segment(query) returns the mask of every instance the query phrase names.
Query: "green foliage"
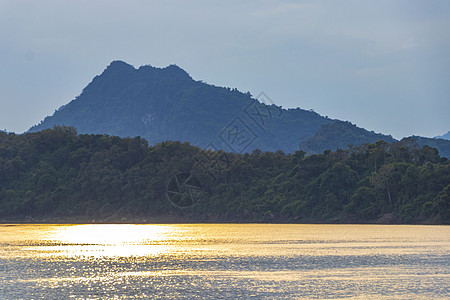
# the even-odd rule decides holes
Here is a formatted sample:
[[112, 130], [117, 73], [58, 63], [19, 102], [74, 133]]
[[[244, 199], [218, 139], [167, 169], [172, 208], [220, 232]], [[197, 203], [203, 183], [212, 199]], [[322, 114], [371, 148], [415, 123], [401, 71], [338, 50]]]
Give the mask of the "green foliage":
[[[386, 221], [386, 216], [390, 216], [390, 222], [450, 224], [450, 162], [439, 156], [437, 150], [427, 146], [420, 148], [416, 144], [404, 141], [389, 145], [382, 141], [357, 147], [307, 156], [300, 150], [293, 153], [252, 151], [251, 155], [206, 151], [182, 142], [165, 142], [151, 146], [142, 138], [121, 138], [104, 135], [79, 135], [71, 127], [58, 127], [49, 130], [21, 135], [0, 133], [0, 219], [47, 218], [74, 218], [78, 220], [91, 220], [118, 221], [123, 220], [200, 221], [293, 222], [345, 222], [360, 223]], [[168, 201], [166, 191], [174, 175], [182, 173], [194, 175], [203, 193], [193, 207], [184, 209], [176, 208]], [[211, 158], [208, 166], [199, 166], [199, 158]], [[228, 156], [227, 165], [221, 165], [223, 156]], [[215, 172], [218, 166], [223, 166], [221, 172]]]

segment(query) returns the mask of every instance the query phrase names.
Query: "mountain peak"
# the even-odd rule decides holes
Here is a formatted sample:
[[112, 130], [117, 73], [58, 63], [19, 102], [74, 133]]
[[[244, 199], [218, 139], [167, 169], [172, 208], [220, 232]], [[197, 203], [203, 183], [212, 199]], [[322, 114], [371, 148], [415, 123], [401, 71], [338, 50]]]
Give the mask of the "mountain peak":
[[108, 72], [114, 72], [114, 73], [118, 72], [131, 71], [135, 71], [136, 69], [131, 65], [119, 60], [114, 60], [109, 64], [103, 73]]
[[117, 75], [124, 74], [129, 75], [134, 72], [138, 76], [142, 76], [148, 79], [149, 78], [160, 77], [169, 78], [177, 80], [193, 80], [191, 76], [182, 68], [174, 64], [172, 64], [164, 68], [154, 67], [150, 65], [146, 65], [142, 66], [137, 69], [131, 65], [123, 61], [119, 60], [112, 61], [102, 74], [103, 75], [108, 75], [112, 74]]
[[168, 77], [170, 77], [174, 79], [188, 79], [192, 80], [192, 77], [183, 69], [176, 65], [172, 64], [164, 68], [159, 68], [148, 65], [143, 66], [139, 67], [138, 71], [144, 73], [158, 73]]
[[447, 133], [440, 136], [433, 137], [436, 139], [441, 139], [450, 140], [450, 131], [447, 132]]

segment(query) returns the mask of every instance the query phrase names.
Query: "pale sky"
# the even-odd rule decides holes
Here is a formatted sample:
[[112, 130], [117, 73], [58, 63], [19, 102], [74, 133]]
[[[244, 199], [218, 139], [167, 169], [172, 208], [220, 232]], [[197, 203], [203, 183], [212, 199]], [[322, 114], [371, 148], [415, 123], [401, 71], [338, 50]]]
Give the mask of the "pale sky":
[[84, 87], [113, 60], [122, 60], [137, 67], [144, 65], [160, 67], [175, 64], [186, 70], [194, 79], [251, 92], [256, 97], [262, 90], [278, 105], [289, 108], [313, 109], [322, 115], [349, 121], [367, 129], [392, 135], [397, 138], [413, 135], [432, 137], [446, 133], [450, 127], [450, 1], [380, 0], [375, 1], [351, 0], [272, 1], [232, 0], [148, 1], [132, 0], [125, 1], [85, 0], [78, 1], [42, 0], [38, 1], [0, 0], [0, 129], [21, 133], [79, 95]]

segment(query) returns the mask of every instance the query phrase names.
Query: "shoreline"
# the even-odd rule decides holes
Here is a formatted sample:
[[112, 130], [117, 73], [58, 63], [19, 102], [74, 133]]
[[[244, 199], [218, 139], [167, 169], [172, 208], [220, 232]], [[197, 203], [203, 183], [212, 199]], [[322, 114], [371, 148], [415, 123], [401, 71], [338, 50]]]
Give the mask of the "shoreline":
[[47, 219], [25, 220], [20, 220], [16, 219], [14, 220], [0, 220], [0, 226], [9, 225], [96, 225], [120, 224], [127, 225], [125, 224], [144, 225], [161, 225], [194, 224], [235, 224], [250, 225], [255, 224], [288, 225], [403, 225], [407, 226], [412, 225], [425, 226], [449, 226], [449, 224], [425, 222], [411, 223], [402, 223], [364, 222], [366, 223], [358, 222], [315, 222], [310, 220], [303, 222], [270, 222], [258, 220], [238, 221], [232, 221], [228, 220], [218, 221], [181, 220], [177, 221], [171, 220], [124, 220], [90, 220], [58, 219]]

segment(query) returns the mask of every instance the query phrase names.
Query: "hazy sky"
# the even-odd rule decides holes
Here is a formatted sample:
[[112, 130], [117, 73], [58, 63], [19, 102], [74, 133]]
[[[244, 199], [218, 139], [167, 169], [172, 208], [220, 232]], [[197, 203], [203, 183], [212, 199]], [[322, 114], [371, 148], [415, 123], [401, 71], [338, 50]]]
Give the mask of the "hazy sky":
[[349, 121], [367, 129], [392, 135], [397, 138], [412, 135], [435, 136], [450, 131], [450, 1], [415, 0], [339, 1], [253, 1], [249, 0], [131, 1], [79, 0], [75, 1], [45, 0], [36, 1], [0, 0], [0, 130], [23, 132], [80, 94], [83, 88], [113, 60], [123, 60], [137, 67], [144, 65], [163, 67], [170, 64], [176, 64], [185, 69], [194, 79], [251, 92], [255, 96], [262, 90], [277, 104], [286, 108], [297, 107], [312, 109], [323, 115]]

